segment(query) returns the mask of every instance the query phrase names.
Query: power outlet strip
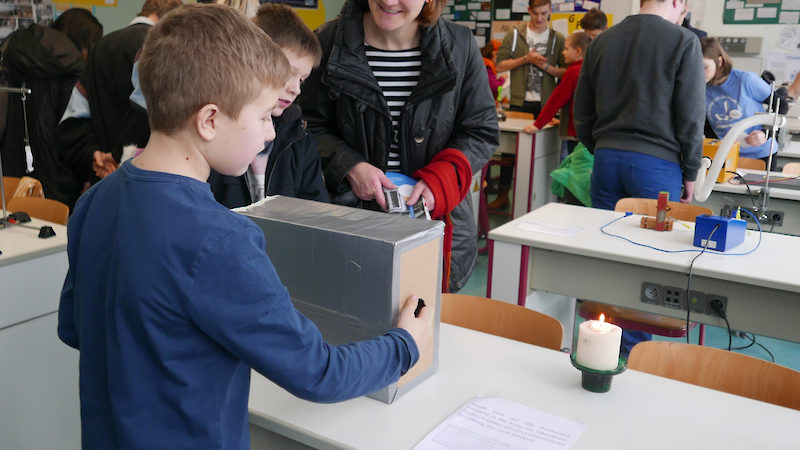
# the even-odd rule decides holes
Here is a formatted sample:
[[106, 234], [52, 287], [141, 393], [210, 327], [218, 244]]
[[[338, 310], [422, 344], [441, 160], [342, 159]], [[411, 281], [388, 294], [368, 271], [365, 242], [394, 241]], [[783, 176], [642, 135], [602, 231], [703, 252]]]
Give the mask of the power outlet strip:
[[656, 283], [648, 282], [643, 282], [641, 286], [640, 297], [641, 302], [649, 304], [662, 306], [673, 309], [684, 310], [690, 309], [691, 312], [705, 314], [716, 317], [720, 315], [710, 306], [712, 300], [718, 300], [722, 302], [722, 309], [725, 314], [727, 310], [727, 297], [721, 295], [692, 290], [688, 300], [685, 289], [673, 286], [664, 286]]

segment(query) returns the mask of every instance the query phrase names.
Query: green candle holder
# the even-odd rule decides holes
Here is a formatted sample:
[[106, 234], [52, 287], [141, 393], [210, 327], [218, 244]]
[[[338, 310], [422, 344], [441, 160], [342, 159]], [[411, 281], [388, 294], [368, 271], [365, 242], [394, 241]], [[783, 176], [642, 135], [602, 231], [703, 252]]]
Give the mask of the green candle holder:
[[580, 364], [576, 360], [576, 352], [570, 354], [571, 364], [582, 372], [582, 387], [591, 392], [600, 393], [609, 392], [613, 376], [623, 372], [628, 367], [624, 358], [619, 358], [617, 368], [612, 370], [598, 370], [586, 367]]

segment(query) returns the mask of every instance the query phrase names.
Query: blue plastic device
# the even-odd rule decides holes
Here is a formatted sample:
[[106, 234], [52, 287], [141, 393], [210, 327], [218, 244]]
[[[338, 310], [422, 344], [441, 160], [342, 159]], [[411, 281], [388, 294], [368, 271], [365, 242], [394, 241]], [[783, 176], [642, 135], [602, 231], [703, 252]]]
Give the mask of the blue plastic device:
[[[746, 228], [746, 222], [740, 219], [706, 215], [701, 215], [696, 218], [693, 246], [704, 248], [710, 235], [710, 242], [706, 248], [723, 252], [731, 249], [742, 243], [744, 240]], [[718, 229], [714, 230], [717, 225], [719, 225]]]

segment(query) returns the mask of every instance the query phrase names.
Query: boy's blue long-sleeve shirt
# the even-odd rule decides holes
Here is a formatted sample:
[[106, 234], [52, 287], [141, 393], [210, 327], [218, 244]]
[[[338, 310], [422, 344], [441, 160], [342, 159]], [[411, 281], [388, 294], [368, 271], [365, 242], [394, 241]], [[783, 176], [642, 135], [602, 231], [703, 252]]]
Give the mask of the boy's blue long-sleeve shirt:
[[326, 345], [315, 325], [295, 310], [265, 251], [264, 233], [248, 219], [228, 210], [214, 200], [208, 184], [180, 176], [138, 169], [129, 161], [81, 197], [68, 225], [69, 269], [60, 300], [58, 335], [67, 344], [80, 349], [80, 391], [83, 447], [93, 448], [249, 448], [248, 413], [247, 407], [251, 367], [297, 396], [311, 401], [334, 402], [373, 392], [398, 379], [419, 358], [417, 347], [408, 332], [397, 328], [373, 340], [338, 346]]

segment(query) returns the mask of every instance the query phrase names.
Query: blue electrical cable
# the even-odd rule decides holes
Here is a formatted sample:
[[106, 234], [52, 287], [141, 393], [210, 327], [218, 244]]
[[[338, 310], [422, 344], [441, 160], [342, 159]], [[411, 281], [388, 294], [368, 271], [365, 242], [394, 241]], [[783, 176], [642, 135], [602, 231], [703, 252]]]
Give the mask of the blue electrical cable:
[[[704, 252], [700, 249], [666, 250], [650, 245], [637, 242], [626, 237], [608, 232], [605, 228], [620, 220], [633, 214], [627, 211], [624, 216], [619, 217], [611, 221], [600, 227], [600, 231], [604, 234], [620, 239], [639, 246], [666, 253], [676, 253], [699, 252]], [[763, 231], [760, 222], [750, 210], [740, 207], [739, 210], [742, 210], [748, 213], [755, 221], [758, 227], [758, 241], [755, 247], [747, 252], [735, 253], [727, 253], [709, 249], [708, 251], [718, 255], [735, 256], [741, 256], [749, 254], [758, 249], [761, 243]]]

